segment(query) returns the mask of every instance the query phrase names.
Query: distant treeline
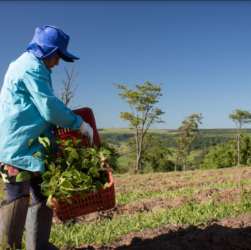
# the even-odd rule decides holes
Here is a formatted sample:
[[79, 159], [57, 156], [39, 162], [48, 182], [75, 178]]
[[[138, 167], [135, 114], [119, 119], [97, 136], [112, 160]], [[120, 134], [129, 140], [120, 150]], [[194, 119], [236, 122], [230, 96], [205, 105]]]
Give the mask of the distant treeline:
[[[211, 146], [215, 146], [221, 143], [227, 143], [231, 140], [235, 139], [236, 131], [235, 129], [200, 129], [199, 134], [195, 141], [193, 145], [193, 149], [198, 150], [204, 150]], [[123, 142], [123, 143], [127, 142], [130, 138], [134, 137], [134, 134], [128, 133], [102, 133], [101, 138], [102, 136], [102, 139], [107, 141], [115, 145], [120, 145], [118, 144]], [[170, 134], [178, 131], [176, 130], [168, 130], [169, 133], [148, 133], [154, 135], [162, 140], [162, 144], [164, 147], [173, 148], [178, 148], [178, 144], [175, 142], [175, 138], [179, 137], [178, 133], [176, 134]], [[244, 129], [243, 132], [246, 133], [251, 133], [251, 129]]]
[[103, 141], [104, 140], [105, 140], [109, 143], [111, 143], [115, 145], [119, 145], [119, 143], [123, 142], [127, 142], [129, 138], [134, 137], [134, 134], [125, 133], [125, 134], [109, 133], [102, 133], [101, 137]]

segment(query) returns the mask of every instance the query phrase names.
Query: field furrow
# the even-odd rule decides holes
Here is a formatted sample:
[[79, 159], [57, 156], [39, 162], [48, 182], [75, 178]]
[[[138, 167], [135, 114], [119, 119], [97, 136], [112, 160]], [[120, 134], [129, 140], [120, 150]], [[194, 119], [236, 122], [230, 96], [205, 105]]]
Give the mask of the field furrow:
[[[199, 204], [203, 202], [209, 202], [213, 199], [215, 203], [224, 201], [229, 202], [239, 201], [243, 190], [239, 188], [230, 188], [226, 189], [212, 188], [202, 190], [197, 190], [196, 194], [191, 196], [187, 196], [183, 195], [173, 198], [166, 198], [162, 197], [149, 200], [132, 202], [132, 204], [128, 204], [124, 206], [120, 205], [117, 205], [112, 209], [105, 211], [90, 214], [80, 217], [74, 221], [74, 223], [79, 222], [93, 222], [97, 223], [103, 219], [107, 219], [111, 220], [116, 217], [120, 216], [133, 215], [137, 213], [156, 211], [178, 207], [182, 207], [186, 204]], [[54, 219], [54, 223], [60, 223], [55, 217]], [[250, 191], [251, 187], [246, 187], [246, 191]]]
[[212, 224], [205, 227], [201, 226], [177, 225], [168, 225], [153, 229], [146, 229], [142, 231], [129, 233], [121, 237], [119, 241], [115, 242], [96, 244], [87, 244], [77, 248], [65, 247], [61, 249], [64, 250], [76, 249], [83, 250], [129, 250], [127, 249], [134, 250], [175, 250], [210, 249], [221, 250], [242, 249], [251, 250], [251, 215], [244, 215], [237, 218], [226, 218], [218, 220], [216, 219], [211, 220]]
[[235, 180], [244, 178], [249, 179], [251, 178], [251, 168], [242, 169], [234, 168], [230, 171], [224, 170], [213, 170], [215, 171], [210, 170], [210, 173], [206, 174], [207, 171], [202, 172], [200, 171], [188, 171], [191, 173], [189, 174], [182, 173], [178, 174], [168, 173], [156, 174], [152, 174], [150, 177], [147, 173], [148, 178], [141, 175], [133, 176], [132, 178], [128, 178], [115, 177], [115, 182], [116, 190], [120, 191], [123, 190], [139, 188], [143, 188], [159, 186], [168, 187], [177, 186], [185, 184], [202, 182], [211, 181], [225, 181], [231, 179], [235, 179]]
[[[242, 249], [251, 250], [251, 198], [251, 167], [218, 170], [200, 171], [189, 171], [178, 173], [160, 173], [149, 175], [144, 175], [122, 176], [115, 176], [116, 206], [112, 209], [106, 211], [89, 214], [64, 223], [60, 222], [55, 215], [53, 219], [53, 224], [50, 241], [62, 249], [95, 249], [99, 250], [114, 249], [118, 250], [131, 249], [204, 249], [226, 250], [235, 249]], [[5, 197], [4, 185], [0, 185], [1, 193]], [[123, 179], [124, 185], [118, 185]], [[22, 241], [25, 245], [25, 235]], [[171, 175], [172, 181], [167, 180]], [[144, 184], [144, 188], [139, 186]]]

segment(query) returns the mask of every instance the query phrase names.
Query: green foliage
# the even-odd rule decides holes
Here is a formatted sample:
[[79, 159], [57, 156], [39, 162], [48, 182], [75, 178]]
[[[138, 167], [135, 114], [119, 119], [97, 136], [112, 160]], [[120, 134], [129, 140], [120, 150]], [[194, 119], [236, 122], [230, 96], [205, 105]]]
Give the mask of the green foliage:
[[[173, 155], [170, 149], [162, 145], [162, 140], [157, 137], [156, 136], [151, 134], [147, 134], [144, 138], [142, 151], [140, 164], [139, 168], [141, 172], [146, 172], [148, 171], [145, 169], [150, 169], [154, 172], [164, 172], [171, 171], [175, 168], [173, 168], [174, 164], [170, 161], [169, 156]], [[131, 138], [127, 143], [131, 151], [130, 160], [129, 158], [128, 164], [132, 165], [136, 158], [137, 157], [136, 150], [135, 138]]]
[[102, 133], [101, 135], [102, 141], [106, 141], [108, 143], [112, 143], [114, 145], [119, 146], [119, 144], [123, 142], [127, 142], [130, 138], [134, 138], [134, 134], [122, 133], [124, 134], [119, 134], [115, 132], [111, 133], [112, 132], [108, 133]]
[[[215, 146], [221, 143], [227, 144], [232, 140], [236, 141], [236, 129], [199, 129], [199, 133], [194, 141], [191, 146], [191, 151], [190, 156], [192, 155], [193, 150], [201, 151], [200, 155], [195, 156], [195, 158], [191, 161], [192, 157], [188, 156], [187, 161], [187, 169], [194, 169], [199, 168], [199, 166], [203, 161], [211, 146]], [[133, 134], [129, 133], [130, 129], [109, 129], [101, 132], [102, 141], [105, 140], [114, 146], [123, 156], [123, 162], [121, 162], [121, 169], [124, 168], [124, 172], [129, 171], [129, 165], [130, 168], [135, 166], [136, 156], [132, 159], [130, 158], [131, 154], [130, 150], [133, 147], [126, 145], [131, 138], [135, 138]], [[179, 148], [179, 144], [174, 140], [179, 137], [178, 130], [151, 129], [147, 131], [147, 135], [152, 135], [162, 140], [161, 144], [163, 147], [177, 149]], [[180, 156], [177, 167], [177, 171], [183, 169], [182, 156]], [[251, 135], [251, 129], [243, 129], [242, 132]], [[141, 170], [145, 162], [140, 163], [140, 170]], [[172, 161], [175, 162], [175, 152], [173, 157], [171, 157]], [[148, 171], [152, 168], [146, 166]], [[236, 152], [236, 163], [237, 161], [237, 150]], [[131, 161], [128, 166], [127, 161]], [[134, 139], [135, 146], [136, 148], [136, 143]]]
[[150, 136], [150, 140], [149, 144], [151, 144], [151, 147], [148, 146], [143, 152], [143, 153], [142, 157], [144, 161], [148, 162], [152, 168], [154, 172], [163, 172], [172, 171], [174, 166], [174, 164], [167, 158], [172, 155], [172, 153], [169, 148], [163, 147], [161, 143], [162, 143], [162, 141], [156, 137], [152, 136], [153, 135], [148, 135], [149, 138]]
[[200, 166], [200, 168], [205, 169], [212, 169], [225, 168], [232, 167], [233, 165], [233, 152], [232, 148], [230, 144], [220, 144], [216, 146], [211, 148], [209, 152], [205, 157], [204, 161]]
[[10, 244], [7, 243], [6, 237], [7, 238], [5, 234], [3, 241], [3, 244], [0, 243], [0, 250], [8, 250], [6, 249], [11, 250], [16, 250], [15, 246], [15, 242], [12, 247]]
[[129, 104], [131, 112], [120, 112], [120, 116], [124, 121], [128, 121], [130, 126], [134, 128], [136, 148], [136, 154], [137, 156], [135, 160], [135, 170], [139, 171], [142, 150], [144, 146], [144, 138], [148, 130], [152, 124], [157, 123], [161, 123], [165, 122], [159, 117], [165, 113], [159, 108], [154, 108], [154, 106], [158, 101], [159, 97], [162, 96], [161, 91], [162, 90], [160, 86], [153, 84], [149, 82], [145, 82], [145, 84], [140, 86], [135, 84], [137, 91], [132, 90], [128, 90], [126, 86], [113, 83], [115, 85], [123, 92], [119, 94], [124, 101]]
[[233, 114], [229, 114], [229, 118], [236, 123], [237, 131], [237, 141], [238, 159], [238, 165], [240, 165], [241, 157], [241, 153], [240, 142], [241, 138], [240, 138], [242, 131], [242, 127], [243, 125], [251, 123], [251, 114], [249, 111], [245, 111], [238, 109], [236, 109], [236, 110], [231, 113]]
[[190, 169], [198, 169], [199, 167], [203, 162], [205, 158], [205, 157], [209, 152], [209, 148], [208, 148], [204, 150], [199, 154], [200, 155], [194, 157], [192, 164], [192, 168], [191, 166]]
[[229, 114], [229, 118], [236, 123], [237, 128], [240, 129], [241, 129], [244, 124], [248, 124], [251, 123], [251, 113], [248, 111], [237, 109], [234, 111], [232, 111], [232, 114]]
[[118, 151], [117, 149], [110, 145], [109, 144], [107, 141], [103, 141], [101, 144], [101, 148], [102, 147], [110, 151], [109, 160], [109, 166], [115, 171], [119, 172], [120, 168], [118, 161], [118, 159], [121, 155]]
[[202, 124], [201, 123], [202, 118], [203, 119], [201, 112], [200, 114], [193, 114], [185, 118], [182, 122], [183, 125], [178, 128], [179, 133], [179, 137], [175, 139], [177, 143], [178, 143], [180, 148], [179, 153], [183, 157], [184, 161], [184, 171], [186, 168], [186, 158], [190, 153], [192, 144], [195, 140], [199, 131], [198, 128], [198, 123]]
[[[250, 166], [251, 162], [251, 137], [244, 133], [241, 133], [240, 136], [240, 164], [246, 165]], [[236, 154], [237, 156], [237, 140], [231, 140], [230, 143], [232, 147], [234, 156], [234, 158]], [[235, 158], [234, 161], [235, 163]]]
[[[250, 164], [251, 150], [251, 138], [246, 134], [242, 133], [240, 136], [240, 164], [242, 164], [247, 165], [249, 161]], [[232, 150], [235, 150], [237, 153], [236, 147], [234, 147], [236, 148]], [[236, 142], [235, 140], [235, 144], [236, 146]]]
[[[229, 143], [225, 144], [220, 144], [215, 147], [211, 147], [210, 151], [209, 152], [205, 157], [204, 162], [200, 164], [202, 168], [222, 168], [234, 166], [236, 165], [236, 157], [238, 152], [237, 149], [237, 140], [231, 140]], [[251, 166], [251, 138], [247, 134], [243, 133], [241, 134], [240, 135], [240, 164]]]
[[[187, 170], [192, 169], [197, 169], [204, 159], [206, 154], [208, 154], [210, 147], [215, 146], [222, 143], [226, 144], [230, 142], [231, 140], [235, 143], [235, 147], [237, 147], [236, 136], [236, 129], [199, 129], [199, 133], [198, 133], [196, 138], [192, 144], [190, 154], [187, 158]], [[124, 172], [128, 172], [130, 168], [134, 167], [136, 159], [136, 154], [134, 154], [134, 158], [131, 158], [131, 153], [132, 149], [136, 151], [136, 143], [134, 139], [134, 149], [131, 143], [129, 147], [127, 144], [131, 138], [134, 138], [132, 133], [130, 134], [128, 129], [110, 129], [101, 133], [102, 140], [106, 140], [114, 146], [123, 156], [123, 162], [120, 162], [121, 166], [121, 170], [123, 168]], [[170, 157], [170, 161], [171, 159], [174, 164], [176, 162], [175, 158], [175, 154], [179, 146], [175, 139], [179, 137], [178, 130], [151, 129], [147, 131], [147, 135], [151, 135], [156, 137], [161, 140], [161, 145], [164, 147], [173, 149], [173, 157]], [[140, 172], [145, 167], [144, 172], [148, 171], [149, 173], [153, 169], [146, 164], [142, 157], [142, 162], [140, 162]], [[183, 167], [183, 159], [181, 154], [177, 166], [177, 170], [181, 170]], [[233, 156], [233, 165], [237, 166], [237, 148], [234, 152], [233, 148], [233, 155], [235, 153], [235, 157]], [[246, 133], [249, 137], [251, 134], [251, 129], [242, 129], [242, 133]], [[193, 159], [193, 150], [200, 151], [199, 155], [197, 154]], [[246, 163], [242, 161], [242, 155], [241, 157], [241, 164], [247, 164], [248, 158], [246, 158]], [[251, 159], [249, 162], [251, 163]], [[129, 160], [129, 164], [127, 163]]]
[[112, 154], [107, 148], [107, 144], [103, 144], [99, 149], [95, 146], [92, 148], [87, 148], [83, 147], [80, 140], [74, 140], [70, 139], [57, 141], [64, 156], [60, 157], [50, 151], [50, 141], [46, 138], [39, 137], [39, 141], [43, 146], [44, 155], [42, 159], [45, 167], [46, 171], [43, 175], [43, 182], [41, 186], [44, 195], [49, 197], [47, 205], [51, 207], [51, 198], [66, 200], [70, 203], [72, 202], [67, 196], [81, 195], [82, 199], [85, 199], [86, 194], [96, 192], [100, 189], [106, 187], [107, 183], [107, 178], [106, 171], [112, 171], [112, 168], [103, 167], [109, 162], [116, 167], [117, 155], [114, 150]]

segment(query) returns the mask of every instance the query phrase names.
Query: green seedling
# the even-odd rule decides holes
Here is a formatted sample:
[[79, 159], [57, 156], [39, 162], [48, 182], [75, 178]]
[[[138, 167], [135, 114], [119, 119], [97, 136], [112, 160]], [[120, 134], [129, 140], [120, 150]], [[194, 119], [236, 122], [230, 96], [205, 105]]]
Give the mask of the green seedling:
[[42, 136], [38, 138], [39, 143], [43, 145], [43, 152], [36, 152], [32, 155], [35, 157], [41, 157], [46, 170], [42, 177], [44, 182], [40, 185], [45, 196], [49, 197], [47, 204], [48, 207], [52, 207], [51, 202], [52, 197], [56, 202], [58, 199], [65, 200], [70, 204], [73, 202], [68, 198], [71, 196], [81, 195], [81, 199], [85, 199], [87, 193], [91, 194], [96, 193], [101, 189], [105, 189], [108, 184], [107, 172], [111, 172], [113, 170], [105, 165], [109, 162], [113, 162], [117, 160], [103, 144], [99, 149], [94, 144], [93, 148], [86, 148], [81, 144], [81, 140], [75, 140], [69, 139], [57, 141], [60, 146], [61, 156], [57, 156], [57, 154], [51, 152], [50, 147], [50, 142], [48, 138]]

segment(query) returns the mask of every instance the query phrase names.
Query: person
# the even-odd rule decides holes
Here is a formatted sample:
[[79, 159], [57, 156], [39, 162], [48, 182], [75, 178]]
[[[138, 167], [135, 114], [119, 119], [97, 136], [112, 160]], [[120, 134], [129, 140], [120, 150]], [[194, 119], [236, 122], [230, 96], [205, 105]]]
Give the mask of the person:
[[[53, 140], [53, 135], [52, 130], [54, 125], [75, 130], [79, 129], [81, 133], [87, 135], [92, 142], [93, 134], [93, 130], [89, 124], [84, 122], [80, 116], [76, 115], [59, 100], [53, 93], [51, 77], [51, 70], [54, 66], [59, 65], [60, 59], [69, 62], [79, 59], [67, 51], [67, 49], [70, 37], [60, 29], [52, 25], [48, 25], [41, 28], [39, 27], [35, 30], [35, 34], [25, 53], [10, 64], [5, 77], [0, 96], [0, 151], [1, 173], [7, 192], [7, 201], [3, 203], [0, 209], [0, 244], [3, 244], [5, 238], [12, 247], [15, 243], [15, 249], [21, 249], [21, 245], [24, 228], [26, 221], [26, 250], [42, 250], [59, 249], [49, 242], [53, 211], [46, 206], [46, 197], [42, 194], [40, 186], [42, 182], [42, 175], [45, 171], [41, 157], [36, 158], [32, 155], [38, 151], [42, 152], [42, 146], [38, 141], [38, 137], [42, 135]], [[30, 206], [30, 191], [33, 199]], [[34, 143], [30, 143], [32, 139]]]

